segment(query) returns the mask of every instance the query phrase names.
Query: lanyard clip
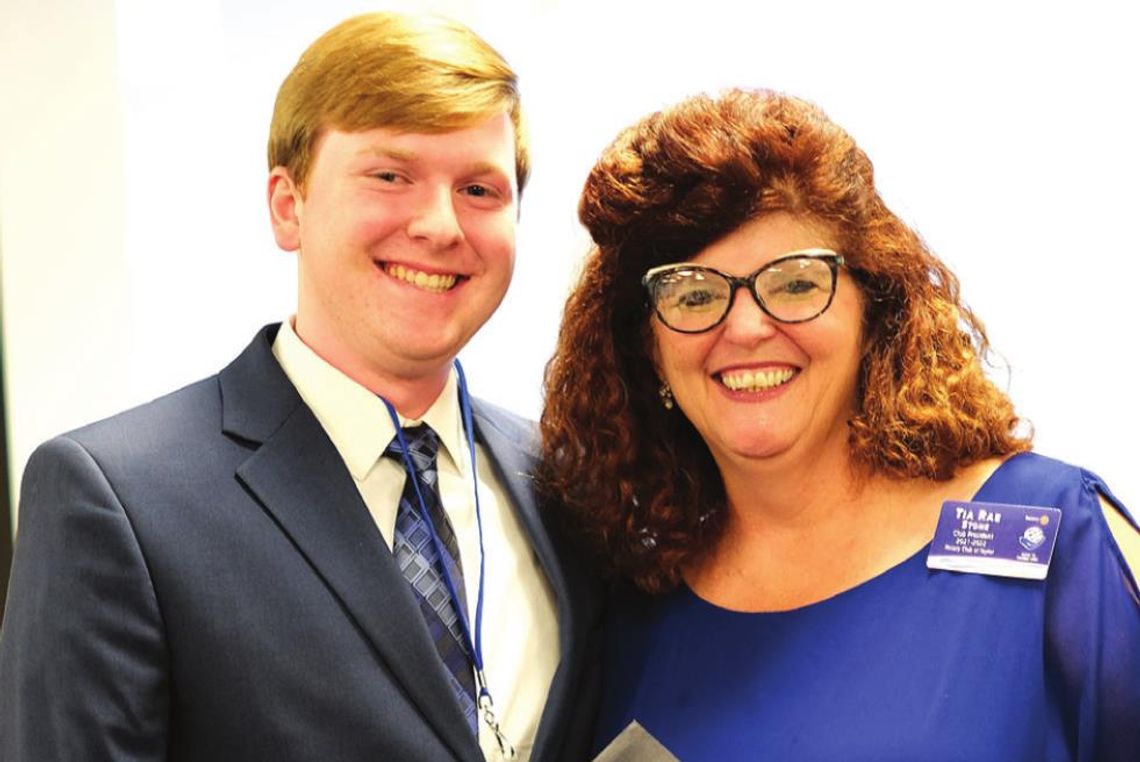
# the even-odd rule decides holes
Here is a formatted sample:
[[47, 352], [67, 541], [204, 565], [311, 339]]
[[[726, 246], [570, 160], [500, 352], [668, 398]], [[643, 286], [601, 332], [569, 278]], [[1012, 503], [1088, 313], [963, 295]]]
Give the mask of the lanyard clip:
[[486, 688], [482, 670], [478, 670], [477, 675], [482, 686], [480, 690], [478, 704], [482, 713], [484, 722], [494, 735], [504, 760], [513, 760], [517, 758], [517, 752], [502, 731], [494, 711], [493, 703], [490, 693]]

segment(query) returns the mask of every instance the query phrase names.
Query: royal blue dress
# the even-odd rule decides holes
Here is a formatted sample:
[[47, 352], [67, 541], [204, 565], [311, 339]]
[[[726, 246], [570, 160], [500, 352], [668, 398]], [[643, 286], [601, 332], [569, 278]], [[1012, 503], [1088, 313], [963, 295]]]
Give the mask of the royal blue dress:
[[871, 580], [824, 601], [781, 613], [739, 613], [704, 602], [685, 586], [659, 598], [630, 591], [615, 594], [604, 661], [604, 696], [596, 744], [600, 748], [635, 719], [684, 762], [739, 760], [897, 762], [1060, 760], [1140, 762], [1140, 608], [1137, 585], [1107, 527], [1096, 493], [1119, 505], [1098, 477], [1088, 472], [1029, 452], [1007, 460], [980, 489], [974, 501], [1057, 507], [1063, 512], [1051, 566], [1043, 581], [926, 569], [928, 547]]

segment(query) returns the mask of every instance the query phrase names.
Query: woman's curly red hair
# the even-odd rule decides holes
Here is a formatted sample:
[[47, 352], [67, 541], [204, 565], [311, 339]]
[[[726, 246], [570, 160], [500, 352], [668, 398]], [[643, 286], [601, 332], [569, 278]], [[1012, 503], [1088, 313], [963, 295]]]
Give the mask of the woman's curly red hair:
[[958, 281], [920, 238], [886, 207], [875, 188], [871, 162], [847, 134], [810, 103], [774, 92], [733, 90], [718, 97], [698, 96], [647, 117], [621, 133], [603, 154], [587, 178], [578, 213], [595, 242], [579, 282], [566, 305], [556, 352], [546, 369], [542, 485], [558, 501], [605, 565], [651, 592], [676, 586], [682, 570], [711, 548], [723, 528], [725, 489], [708, 447], [680, 410], [665, 411], [658, 398], [659, 381], [651, 357], [650, 311], [639, 279], [651, 266], [686, 260], [752, 218], [781, 210], [825, 224], [865, 297], [864, 329], [867, 342], [858, 380], [859, 410], [849, 423], [852, 459], [868, 471], [898, 478], [949, 479], [961, 465], [1030, 448], [1009, 398], [987, 378], [980, 363], [990, 347], [982, 324], [961, 301]]

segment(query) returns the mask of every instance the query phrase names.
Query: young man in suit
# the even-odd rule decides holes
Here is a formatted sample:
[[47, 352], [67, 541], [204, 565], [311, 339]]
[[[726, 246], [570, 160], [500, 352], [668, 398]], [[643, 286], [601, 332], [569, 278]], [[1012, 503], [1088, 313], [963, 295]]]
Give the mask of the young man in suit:
[[469, 30], [448, 20], [371, 13], [345, 21], [306, 50], [278, 94], [270, 135], [268, 202], [276, 243], [298, 255], [299, 295], [295, 317], [267, 328], [221, 373], [161, 399], [47, 442], [30, 459], [23, 483], [19, 530], [0, 652], [0, 759], [21, 760], [104, 758], [146, 760], [425, 760], [498, 758], [571, 759], [584, 757], [596, 698], [591, 653], [598, 614], [592, 583], [536, 504], [532, 489], [534, 430], [517, 417], [468, 396], [454, 357], [499, 305], [512, 275], [519, 196], [529, 169], [515, 76], [502, 57]]

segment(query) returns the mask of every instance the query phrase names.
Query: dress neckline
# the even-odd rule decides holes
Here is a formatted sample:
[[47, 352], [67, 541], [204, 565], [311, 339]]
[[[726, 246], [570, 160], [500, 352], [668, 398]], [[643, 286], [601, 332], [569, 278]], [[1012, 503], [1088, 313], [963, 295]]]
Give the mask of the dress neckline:
[[[766, 611], [746, 611], [728, 608], [714, 603], [700, 596], [682, 579], [678, 590], [697, 605], [708, 610], [731, 616], [748, 617], [776, 617], [802, 615], [840, 604], [848, 598], [863, 594], [915, 563], [929, 552], [933, 540], [933, 535], [913, 553], [897, 563], [862, 581], [818, 601], [791, 608]], [[998, 477], [1010, 463], [1032, 453], [1028, 451], [1015, 454], [1007, 458], [987, 477], [970, 498], [970, 502], [984, 502], [984, 495], [991, 490]]]

